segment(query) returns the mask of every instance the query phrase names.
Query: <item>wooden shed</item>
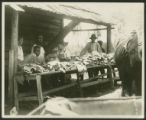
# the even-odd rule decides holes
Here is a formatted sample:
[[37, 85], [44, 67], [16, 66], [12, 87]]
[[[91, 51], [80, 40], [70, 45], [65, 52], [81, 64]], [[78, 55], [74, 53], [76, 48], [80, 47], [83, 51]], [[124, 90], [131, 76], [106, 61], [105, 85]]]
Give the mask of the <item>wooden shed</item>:
[[[106, 27], [107, 33], [107, 49], [108, 53], [109, 53], [112, 46], [111, 43], [111, 29], [113, 24], [110, 22], [104, 19], [100, 14], [92, 12], [91, 11], [66, 5], [62, 5], [51, 3], [46, 4], [40, 3], [31, 3], [27, 2], [29, 3], [6, 3], [5, 6], [5, 34], [4, 38], [5, 44], [5, 86], [6, 94], [5, 96], [9, 95], [9, 100], [13, 103], [14, 90], [13, 88], [15, 87], [14, 82], [15, 74], [17, 70], [17, 61], [16, 57], [17, 55], [18, 37], [23, 35], [24, 39], [24, 46], [23, 44], [24, 55], [30, 53], [31, 48], [36, 39], [36, 37], [40, 34], [44, 36], [44, 40], [46, 44], [46, 48], [45, 46], [46, 51], [50, 51], [57, 43], [63, 42], [64, 37], [77, 25], [81, 22], [91, 23], [93, 24], [102, 25]], [[63, 19], [65, 18], [73, 20], [68, 24], [68, 25], [64, 27], [63, 24]]]

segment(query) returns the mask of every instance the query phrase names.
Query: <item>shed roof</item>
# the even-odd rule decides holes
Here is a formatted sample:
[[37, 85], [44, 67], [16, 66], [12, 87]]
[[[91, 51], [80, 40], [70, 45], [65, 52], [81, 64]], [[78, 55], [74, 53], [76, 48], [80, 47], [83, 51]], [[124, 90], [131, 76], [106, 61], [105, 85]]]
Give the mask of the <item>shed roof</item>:
[[102, 16], [101, 14], [90, 11], [86, 9], [81, 8], [69, 5], [58, 4], [50, 3], [46, 4], [40, 3], [10, 3], [12, 4], [7, 4], [16, 10], [19, 11], [25, 11], [25, 9], [30, 8], [38, 9], [45, 12], [52, 13], [55, 15], [57, 15], [64, 18], [68, 18], [78, 20], [82, 22], [87, 22], [96, 24], [105, 25], [113, 25], [112, 20], [107, 19]]

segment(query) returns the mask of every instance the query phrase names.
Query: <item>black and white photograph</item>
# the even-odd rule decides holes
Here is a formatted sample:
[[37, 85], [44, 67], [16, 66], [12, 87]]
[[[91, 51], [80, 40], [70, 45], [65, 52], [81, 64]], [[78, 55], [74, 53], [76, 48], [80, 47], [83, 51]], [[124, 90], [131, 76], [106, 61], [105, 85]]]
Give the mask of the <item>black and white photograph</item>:
[[2, 92], [1, 101], [2, 118], [144, 118], [144, 105], [145, 83], [144, 79], [145, 74], [144, 69], [145, 63], [144, 24], [144, 2], [31, 2], [2, 2], [1, 5], [2, 10], [1, 21], [2, 26], [1, 31], [2, 36], [1, 39], [2, 63], [1, 94]]

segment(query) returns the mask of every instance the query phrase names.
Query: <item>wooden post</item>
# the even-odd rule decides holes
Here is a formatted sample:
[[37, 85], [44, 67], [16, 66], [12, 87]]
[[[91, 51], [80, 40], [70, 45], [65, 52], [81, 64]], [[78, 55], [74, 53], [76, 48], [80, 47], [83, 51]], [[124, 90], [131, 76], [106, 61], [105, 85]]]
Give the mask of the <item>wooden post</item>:
[[112, 36], [111, 32], [112, 34], [111, 30], [113, 29], [110, 24], [109, 26], [108, 24], [107, 29], [107, 53], [110, 53], [114, 51], [114, 48], [111, 41], [111, 34]]
[[110, 53], [111, 51], [111, 25], [107, 26], [107, 53]]
[[12, 13], [12, 17], [11, 22], [12, 22], [11, 26], [12, 24], [11, 29], [11, 46], [10, 51], [11, 51], [9, 55], [9, 62], [10, 60], [9, 65], [9, 76], [10, 74], [9, 79], [9, 98], [10, 104], [12, 104], [13, 106], [14, 102], [14, 86], [15, 74], [17, 70], [17, 56], [18, 40], [18, 11], [14, 11], [13, 9]]
[[19, 112], [19, 98], [18, 93], [19, 95], [18, 90], [18, 83], [15, 78], [14, 76], [14, 94], [15, 100], [14, 98], [14, 103], [18, 112]]
[[13, 101], [12, 102], [13, 96], [13, 73], [14, 63], [13, 65], [14, 61], [14, 52], [15, 51], [11, 50], [9, 52], [9, 69], [8, 67], [9, 74], [8, 72], [9, 77], [7, 78], [9, 78], [8, 85], [8, 99], [11, 105]]
[[60, 31], [58, 35], [55, 37], [54, 42], [52, 45], [53, 48], [56, 44], [57, 44], [62, 40], [63, 40], [66, 35], [71, 31], [72, 31], [72, 30], [75, 26], [79, 24], [79, 21], [74, 20], [72, 21]]
[[[107, 28], [99, 28], [95, 29], [78, 29], [80, 30], [74, 29], [71, 31], [76, 32], [81, 32], [84, 31], [82, 32], [87, 31], [97, 31], [101, 30], [99, 31], [103, 30], [107, 30]], [[115, 28], [110, 28], [113, 29]]]
[[[61, 21], [62, 25], [61, 23], [61, 31], [63, 31], [64, 25], [64, 21], [62, 17]], [[60, 43], [63, 43], [64, 41], [63, 37], [60, 41]]]
[[43, 102], [43, 95], [42, 90], [41, 77], [42, 76], [38, 75], [36, 77], [37, 88], [38, 98], [39, 104], [40, 106]]
[[107, 71], [107, 76], [110, 81], [110, 85], [113, 90], [114, 88], [114, 79], [112, 73], [113, 73], [112, 70], [112, 66], [108, 66]]
[[80, 97], [83, 97], [84, 96], [83, 91], [80, 84], [81, 77], [78, 71], [77, 76], [77, 86], [79, 91]]

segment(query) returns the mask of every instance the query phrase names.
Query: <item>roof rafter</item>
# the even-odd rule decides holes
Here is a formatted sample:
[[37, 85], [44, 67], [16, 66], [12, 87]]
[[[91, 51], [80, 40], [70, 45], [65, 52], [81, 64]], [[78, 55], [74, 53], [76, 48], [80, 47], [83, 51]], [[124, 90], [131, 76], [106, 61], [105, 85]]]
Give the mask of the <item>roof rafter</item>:
[[[29, 4], [24, 3], [26, 4], [21, 4], [11, 5], [10, 3], [10, 6], [14, 9], [18, 11], [22, 11], [28, 8], [36, 9], [41, 11], [52, 15], [55, 16], [63, 18], [65, 18], [73, 20], [80, 20], [78, 21], [88, 23], [102, 25], [107, 26], [112, 25], [114, 24], [105, 19], [99, 14], [94, 12], [91, 12], [91, 11], [80, 8], [75, 8], [70, 6], [62, 5], [46, 4], [33, 4], [29, 3]], [[26, 6], [25, 7], [25, 8], [22, 7]]]

